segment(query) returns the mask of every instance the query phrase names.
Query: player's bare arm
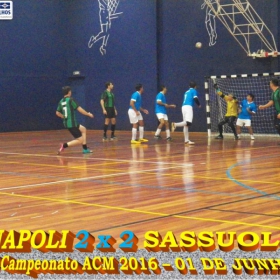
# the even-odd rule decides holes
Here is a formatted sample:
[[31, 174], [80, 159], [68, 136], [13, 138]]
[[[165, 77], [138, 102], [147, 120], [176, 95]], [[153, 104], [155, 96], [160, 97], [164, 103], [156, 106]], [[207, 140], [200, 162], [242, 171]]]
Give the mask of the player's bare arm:
[[100, 102], [102, 109], [104, 115], [107, 115], [107, 111], [105, 109], [104, 104], [104, 100], [102, 99], [101, 98]]
[[64, 119], [64, 115], [58, 111], [56, 111], [56, 115], [61, 118]]
[[263, 105], [260, 105], [259, 108], [261, 110], [268, 108], [274, 105], [274, 101], [272, 100], [270, 100], [267, 104]]
[[176, 108], [176, 105], [175, 104], [171, 104], [163, 103], [160, 99], [159, 101], [158, 99], [157, 104], [167, 107], [165, 108]]
[[140, 110], [141, 111], [146, 114], [149, 114], [148, 110], [141, 107]]
[[91, 113], [86, 111], [81, 107], [78, 107], [77, 110], [82, 114], [91, 118], [92, 118], [95, 116]]
[[247, 108], [247, 112], [252, 115], [256, 114], [255, 113], [255, 112], [250, 110], [250, 108]]
[[193, 98], [195, 99], [194, 100], [198, 107], [201, 108], [201, 105], [199, 100], [197, 96]]

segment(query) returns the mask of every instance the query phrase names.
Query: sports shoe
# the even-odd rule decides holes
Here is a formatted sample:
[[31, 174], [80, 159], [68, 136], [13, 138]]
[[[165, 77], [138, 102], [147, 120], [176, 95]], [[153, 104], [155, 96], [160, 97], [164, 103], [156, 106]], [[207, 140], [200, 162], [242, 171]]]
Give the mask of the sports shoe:
[[221, 135], [219, 135], [214, 138], [216, 139], [223, 139], [223, 136]]
[[103, 138], [103, 141], [107, 141], [108, 139], [105, 135]]
[[117, 137], [115, 136], [111, 136], [110, 140], [112, 141], [117, 139]]
[[138, 141], [143, 142], [148, 142], [149, 140], [142, 138], [143, 139], [139, 139]]
[[131, 144], [141, 144], [141, 142], [136, 140], [131, 140]]
[[234, 139], [237, 140], [241, 140], [240, 136], [234, 136]]
[[159, 135], [155, 135], [154, 138], [160, 140], [158, 139], [162, 139], [163, 138]]
[[251, 140], [255, 140], [255, 138], [252, 134], [251, 136]]
[[83, 149], [83, 154], [86, 154], [93, 153], [93, 151], [88, 149]]
[[190, 141], [185, 142], [186, 145], [194, 145], [196, 143], [194, 142], [193, 142], [189, 140]]
[[173, 139], [171, 137], [167, 137], [166, 140], [167, 141], [171, 141]]
[[62, 143], [57, 153], [59, 156], [60, 154], [64, 149], [63, 145]]
[[176, 126], [174, 122], [172, 122], [171, 125], [171, 132], [174, 132], [176, 128]]

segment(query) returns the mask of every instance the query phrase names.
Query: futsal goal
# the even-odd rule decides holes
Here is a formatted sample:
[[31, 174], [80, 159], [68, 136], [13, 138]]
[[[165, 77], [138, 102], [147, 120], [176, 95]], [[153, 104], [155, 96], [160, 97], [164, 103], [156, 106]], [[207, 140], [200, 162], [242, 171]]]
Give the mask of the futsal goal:
[[[205, 92], [206, 100], [207, 122], [208, 137], [218, 134], [218, 123], [225, 117], [227, 103], [219, 96], [217, 94], [213, 86], [215, 80], [220, 90], [225, 94], [234, 94], [240, 102], [250, 93], [254, 94], [255, 98], [254, 102], [257, 106], [266, 104], [270, 99], [272, 91], [269, 86], [269, 83], [272, 78], [276, 78], [280, 79], [280, 72], [274, 73], [250, 74], [213, 76], [205, 77]], [[271, 107], [264, 110], [258, 110], [256, 115], [252, 116], [252, 126], [255, 135], [272, 136], [276, 136], [278, 135], [273, 125], [273, 120], [275, 113], [274, 107]], [[226, 125], [224, 125], [224, 133], [232, 133], [231, 129]]]

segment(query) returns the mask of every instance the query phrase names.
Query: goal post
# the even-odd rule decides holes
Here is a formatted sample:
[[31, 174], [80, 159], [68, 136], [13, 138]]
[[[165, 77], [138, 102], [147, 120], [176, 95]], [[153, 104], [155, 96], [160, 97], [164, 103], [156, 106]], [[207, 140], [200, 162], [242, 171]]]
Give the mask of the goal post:
[[[254, 94], [255, 98], [254, 101], [257, 106], [266, 104], [270, 99], [272, 91], [269, 86], [269, 83], [272, 78], [276, 78], [280, 79], [280, 72], [276, 72], [274, 73], [250, 74], [231, 75], [211, 76], [205, 77], [205, 94], [207, 118], [207, 127], [208, 137], [212, 136], [218, 132], [218, 123], [225, 117], [227, 104], [220, 96], [218, 96], [213, 86], [213, 80], [215, 80], [220, 90], [225, 94], [233, 94], [241, 102], [249, 93]], [[255, 135], [264, 136], [274, 136], [278, 135], [273, 125], [273, 119], [276, 111], [273, 106], [264, 110], [257, 110], [256, 115], [252, 116], [252, 127]], [[224, 133], [229, 133], [232, 135], [231, 129], [226, 125], [224, 127]]]

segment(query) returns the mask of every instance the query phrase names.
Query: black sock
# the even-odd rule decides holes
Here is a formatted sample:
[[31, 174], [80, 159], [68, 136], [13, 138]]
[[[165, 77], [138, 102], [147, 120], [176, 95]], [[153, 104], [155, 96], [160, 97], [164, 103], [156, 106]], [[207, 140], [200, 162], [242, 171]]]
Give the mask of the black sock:
[[104, 124], [104, 137], [106, 137], [106, 134], [108, 129], [108, 125]]
[[87, 144], [83, 144], [83, 149], [87, 150]]
[[63, 148], [67, 148], [68, 146], [67, 142], [66, 144], [65, 142], [63, 145]]
[[115, 125], [111, 125], [111, 137], [114, 137], [115, 127], [117, 125], [113, 124]]

